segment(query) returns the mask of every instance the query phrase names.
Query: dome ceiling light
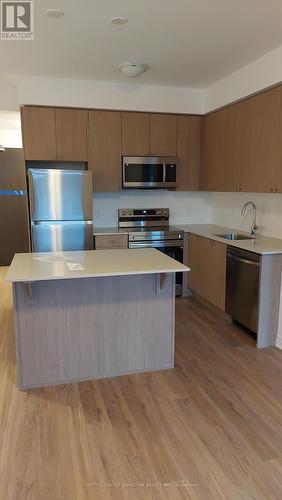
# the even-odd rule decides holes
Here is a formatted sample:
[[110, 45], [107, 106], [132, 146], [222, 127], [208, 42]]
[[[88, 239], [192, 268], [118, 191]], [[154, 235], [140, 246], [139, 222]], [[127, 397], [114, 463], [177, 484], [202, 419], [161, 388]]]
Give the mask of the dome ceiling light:
[[143, 64], [137, 63], [123, 63], [119, 65], [119, 69], [122, 74], [128, 77], [135, 77], [139, 76], [146, 71], [147, 67]]

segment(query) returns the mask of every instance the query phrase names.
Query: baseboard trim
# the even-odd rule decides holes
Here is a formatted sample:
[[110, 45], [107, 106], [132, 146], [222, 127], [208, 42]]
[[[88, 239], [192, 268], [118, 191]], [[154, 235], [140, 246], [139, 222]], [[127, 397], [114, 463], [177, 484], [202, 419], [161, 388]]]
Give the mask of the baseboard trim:
[[282, 338], [281, 336], [277, 336], [276, 345], [276, 347], [282, 350]]

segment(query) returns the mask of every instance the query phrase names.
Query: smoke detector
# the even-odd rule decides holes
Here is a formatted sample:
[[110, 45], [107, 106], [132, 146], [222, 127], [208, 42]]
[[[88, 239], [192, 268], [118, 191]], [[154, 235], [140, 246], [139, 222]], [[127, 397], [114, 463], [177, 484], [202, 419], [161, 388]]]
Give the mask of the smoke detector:
[[119, 69], [122, 74], [128, 77], [135, 77], [139, 76], [146, 71], [147, 67], [143, 64], [135, 63], [123, 63], [119, 65]]
[[61, 9], [49, 9], [46, 11], [46, 15], [50, 16], [48, 17], [58, 18], [64, 16], [64, 11]]
[[110, 22], [115, 25], [123, 25], [127, 23], [128, 19], [127, 17], [119, 16], [115, 17], [114, 17], [110, 19]]

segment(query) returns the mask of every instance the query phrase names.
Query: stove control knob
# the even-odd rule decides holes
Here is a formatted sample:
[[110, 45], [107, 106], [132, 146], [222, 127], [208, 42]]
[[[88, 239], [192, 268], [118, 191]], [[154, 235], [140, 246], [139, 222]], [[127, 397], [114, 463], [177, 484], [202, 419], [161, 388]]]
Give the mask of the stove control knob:
[[122, 216], [126, 216], [127, 213], [126, 210], [121, 210], [120, 215]]

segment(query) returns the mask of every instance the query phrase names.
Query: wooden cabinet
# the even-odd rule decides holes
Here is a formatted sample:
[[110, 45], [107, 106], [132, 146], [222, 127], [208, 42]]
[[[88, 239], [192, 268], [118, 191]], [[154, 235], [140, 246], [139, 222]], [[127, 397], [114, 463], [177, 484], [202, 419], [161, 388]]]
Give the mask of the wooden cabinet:
[[103, 111], [89, 111], [89, 167], [92, 171], [93, 177], [93, 192], [111, 192], [120, 191], [122, 184], [121, 146], [121, 112]]
[[39, 107], [33, 107], [25, 106], [21, 108], [21, 117], [24, 154], [26, 160], [55, 160], [57, 153], [56, 135], [55, 116], [55, 108]]
[[87, 113], [85, 110], [60, 108], [56, 108], [55, 112], [56, 118], [57, 155], [57, 160], [70, 161], [88, 161], [88, 148], [87, 125]]
[[128, 248], [128, 235], [126, 234], [101, 234], [99, 235], [95, 235], [95, 248], [96, 250], [101, 249], [115, 249]]
[[189, 234], [188, 241], [188, 264], [191, 270], [189, 271], [188, 282], [190, 289], [220, 309], [225, 311], [225, 298], [226, 276], [226, 245], [204, 237], [198, 236], [194, 234]]
[[179, 115], [177, 121], [178, 121], [177, 132], [177, 190], [188, 191], [199, 190], [199, 174], [200, 152], [202, 118], [199, 116]]
[[200, 186], [202, 190], [211, 191], [232, 191], [232, 185], [233, 152], [234, 124], [234, 108], [231, 106], [224, 109], [203, 117], [202, 136], [201, 149]]
[[21, 108], [21, 114], [25, 160], [45, 160], [68, 161], [87, 161], [88, 157], [87, 138], [87, 112], [84, 110], [76, 110], [74, 109], [25, 106]]
[[202, 190], [217, 191], [272, 192], [282, 192], [282, 176], [281, 171], [282, 151], [281, 86], [280, 86], [234, 104], [204, 117], [203, 122], [202, 142], [201, 147], [200, 186]]
[[170, 156], [175, 157], [177, 153], [177, 116], [168, 114], [159, 114], [152, 113], [150, 116], [150, 155]]
[[122, 154], [126, 156], [148, 156], [150, 153], [149, 139], [150, 129], [150, 116], [148, 113], [126, 112], [122, 112]]
[[234, 127], [232, 132], [233, 138], [233, 155], [232, 184], [233, 190], [248, 192], [274, 192], [278, 190], [281, 156], [280, 120], [281, 112], [280, 106], [281, 98], [281, 88], [277, 87], [268, 91], [242, 101], [232, 106], [234, 114]]

